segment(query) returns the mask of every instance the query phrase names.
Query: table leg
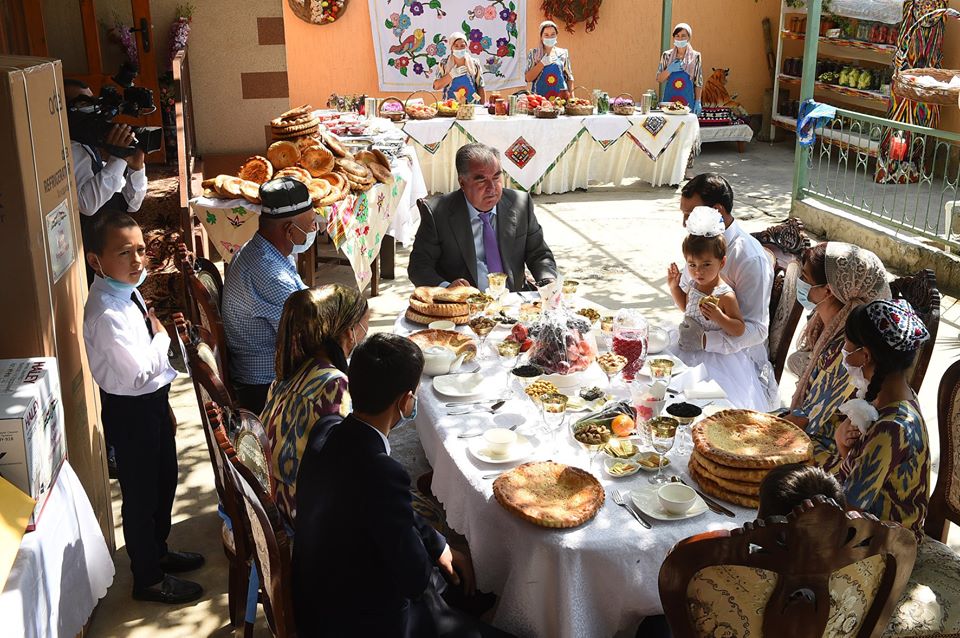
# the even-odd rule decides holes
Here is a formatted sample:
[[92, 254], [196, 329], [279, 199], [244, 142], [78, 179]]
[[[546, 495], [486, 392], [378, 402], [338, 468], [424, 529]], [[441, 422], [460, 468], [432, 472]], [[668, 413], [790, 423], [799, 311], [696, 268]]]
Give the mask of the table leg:
[[375, 297], [379, 295], [380, 273], [380, 256], [378, 255], [371, 264], [371, 297]]
[[389, 235], [385, 235], [382, 242], [379, 255], [380, 263], [380, 276], [384, 279], [394, 280], [395, 276], [395, 257], [396, 243], [395, 238]]
[[316, 273], [317, 254], [316, 241], [307, 251], [298, 255], [298, 269], [302, 279], [308, 287], [312, 287], [316, 285], [315, 277]]
[[742, 154], [745, 150], [745, 143], [742, 141], [738, 141], [737, 144], [738, 152]]

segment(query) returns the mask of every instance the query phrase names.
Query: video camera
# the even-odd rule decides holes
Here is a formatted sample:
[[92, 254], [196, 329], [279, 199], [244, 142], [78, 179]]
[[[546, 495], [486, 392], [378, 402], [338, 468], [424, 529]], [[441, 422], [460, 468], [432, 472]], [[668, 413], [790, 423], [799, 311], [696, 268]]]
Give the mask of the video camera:
[[71, 139], [85, 145], [104, 148], [112, 155], [123, 158], [131, 156], [138, 148], [149, 154], [160, 149], [162, 144], [162, 129], [158, 127], [131, 127], [135, 138], [133, 145], [128, 147], [119, 147], [106, 144], [105, 140], [114, 125], [113, 119], [121, 114], [136, 117], [155, 112], [156, 108], [153, 99], [153, 92], [148, 88], [134, 86], [133, 81], [138, 72], [137, 67], [126, 62], [112, 79], [123, 89], [123, 94], [114, 86], [104, 85], [96, 98], [81, 95], [72, 100], [68, 105], [68, 120]]

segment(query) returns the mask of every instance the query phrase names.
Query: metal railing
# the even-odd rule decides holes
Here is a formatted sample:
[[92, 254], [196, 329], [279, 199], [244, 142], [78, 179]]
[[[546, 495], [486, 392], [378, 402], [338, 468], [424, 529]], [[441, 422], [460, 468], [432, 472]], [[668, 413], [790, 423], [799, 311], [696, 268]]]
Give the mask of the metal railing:
[[[960, 249], [960, 134], [912, 125], [838, 108], [835, 118], [816, 129], [816, 143], [799, 151], [797, 197], [818, 200], [854, 215], [866, 218], [891, 228], [900, 234], [925, 238], [953, 249]], [[908, 177], [901, 183], [877, 183], [878, 165], [886, 166], [891, 154], [904, 159], [896, 164]]]

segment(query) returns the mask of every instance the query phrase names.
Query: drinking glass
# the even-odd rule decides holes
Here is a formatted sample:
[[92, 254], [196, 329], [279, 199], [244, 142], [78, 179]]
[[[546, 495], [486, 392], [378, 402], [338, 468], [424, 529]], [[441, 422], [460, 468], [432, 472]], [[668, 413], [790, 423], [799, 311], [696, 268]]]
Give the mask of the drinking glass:
[[488, 283], [491, 296], [498, 302], [506, 292], [507, 274], [500, 272], [488, 273]]
[[516, 367], [519, 361], [521, 345], [517, 342], [510, 340], [505, 340], [497, 344], [497, 351], [500, 363], [505, 369], [506, 382], [504, 392], [506, 397], [510, 395], [511, 370]]
[[648, 479], [651, 484], [661, 485], [667, 483], [668, 479], [662, 475], [663, 460], [665, 456], [673, 447], [676, 435], [678, 424], [676, 420], [670, 417], [658, 417], [649, 421], [648, 425], [652, 447], [658, 454], [660, 458], [656, 475]]
[[575, 298], [580, 281], [569, 279], [564, 281], [562, 287], [562, 296], [565, 303], [571, 305]]
[[597, 363], [608, 379], [608, 386], [612, 386], [613, 379], [622, 371], [627, 364], [627, 359], [620, 355], [610, 352], [602, 355], [597, 359]]
[[550, 393], [541, 395], [540, 400], [545, 430], [548, 434], [552, 433], [554, 440], [565, 419], [565, 415], [568, 398], [567, 396], [559, 393]]
[[496, 321], [489, 317], [485, 316], [486, 309], [491, 302], [491, 298], [485, 295], [473, 295], [467, 299], [468, 309], [470, 314], [469, 327], [480, 339], [477, 358], [481, 360], [488, 358], [485, 351], [485, 344], [486, 338], [496, 325]]
[[648, 324], [641, 311], [634, 309], [620, 309], [615, 318], [613, 328], [613, 340], [612, 351], [627, 358], [627, 363], [623, 370], [623, 378], [630, 382], [643, 366], [647, 354], [648, 344]]

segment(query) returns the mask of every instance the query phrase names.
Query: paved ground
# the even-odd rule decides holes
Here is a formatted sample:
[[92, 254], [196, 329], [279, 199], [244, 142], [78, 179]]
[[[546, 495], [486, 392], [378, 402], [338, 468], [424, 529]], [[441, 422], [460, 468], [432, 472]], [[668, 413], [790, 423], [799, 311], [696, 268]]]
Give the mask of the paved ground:
[[[678, 209], [678, 192], [669, 188], [654, 189], [639, 184], [623, 188], [592, 188], [586, 192], [537, 197], [537, 213], [563, 272], [581, 281], [586, 298], [610, 308], [629, 306], [645, 308], [655, 320], [674, 323], [679, 315], [671, 307], [664, 274], [669, 261], [678, 260], [682, 232]], [[216, 512], [216, 498], [193, 390], [188, 378], [179, 378], [172, 398], [180, 422], [181, 484], [175, 508], [171, 546], [204, 552], [209, 564], [195, 575], [208, 591], [203, 600], [193, 606], [174, 608], [131, 601], [128, 560], [122, 548], [116, 553], [117, 579], [97, 611], [92, 627], [91, 636], [229, 636], [226, 605], [226, 565], [220, 542], [220, 522]], [[697, 171], [714, 170], [725, 174], [732, 182], [738, 197], [734, 213], [751, 232], [784, 219], [789, 212], [793, 154], [792, 146], [753, 144], [741, 156], [731, 147], [707, 146], [696, 167]], [[934, 419], [936, 387], [942, 373], [960, 350], [960, 306], [954, 298], [945, 298], [938, 345], [920, 396], [930, 427], [931, 440], [938, 441]], [[408, 250], [399, 250], [396, 281], [386, 281], [379, 297], [371, 300], [374, 330], [389, 330], [412, 288], [404, 276]], [[415, 476], [427, 468], [413, 429], [391, 434], [395, 453]], [[331, 269], [329, 280], [350, 281], [349, 270]], [[795, 380], [784, 377], [780, 395], [789, 399]], [[119, 523], [119, 491], [114, 481], [115, 520]], [[256, 635], [270, 635], [260, 615]], [[118, 545], [122, 547], [122, 530], [117, 526]]]

